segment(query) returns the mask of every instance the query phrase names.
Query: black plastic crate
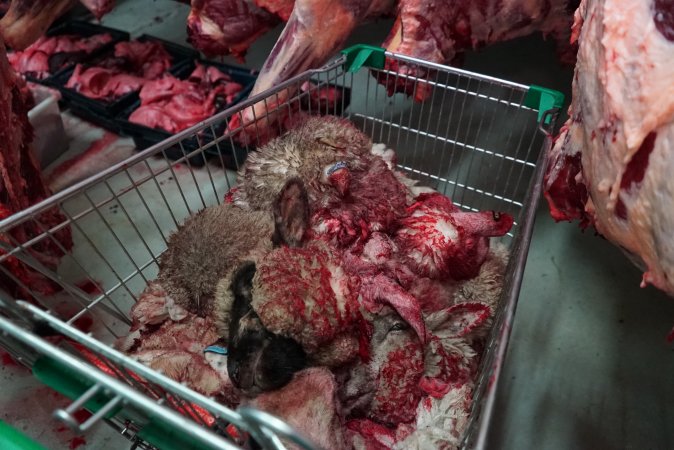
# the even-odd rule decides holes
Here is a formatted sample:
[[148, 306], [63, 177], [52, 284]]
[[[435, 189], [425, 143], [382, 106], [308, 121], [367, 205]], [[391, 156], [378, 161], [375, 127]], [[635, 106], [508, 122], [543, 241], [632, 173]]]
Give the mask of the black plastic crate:
[[90, 123], [105, 129], [116, 134], [120, 135], [122, 134], [119, 126], [115, 119], [110, 117], [109, 115], [100, 115], [97, 111], [93, 111], [86, 106], [79, 103], [70, 103], [68, 106], [68, 111]]
[[[244, 87], [231, 103], [220, 108], [218, 112], [230, 107], [236, 104], [248, 96], [254, 85], [257, 77], [257, 73], [250, 70], [229, 65], [200, 59], [195, 59], [187, 62], [181, 67], [176, 70], [175, 76], [180, 79], [186, 79], [196, 68], [195, 60], [206, 66], [214, 66]], [[148, 127], [128, 121], [129, 116], [140, 106], [140, 99], [137, 99], [134, 103], [117, 116], [118, 128], [122, 134], [133, 138], [138, 151], [163, 141], [173, 135], [165, 130]], [[227, 168], [236, 169], [236, 161], [242, 161], [246, 154], [246, 150], [233, 144], [228, 140], [223, 140], [205, 150], [204, 156], [198, 155], [190, 159], [190, 165], [201, 166], [209, 159], [213, 157], [222, 157], [222, 160]], [[166, 151], [167, 157], [174, 160], [181, 158], [204, 145], [213, 141], [215, 136], [221, 136], [224, 132], [226, 124], [222, 123], [212, 129], [206, 129], [198, 137], [182, 140], [183, 146], [176, 145]]]
[[84, 21], [73, 20], [53, 26], [46, 32], [46, 36], [73, 35], [78, 35], [84, 37], [89, 37], [94, 35], [108, 33], [113, 40], [88, 54], [82, 56], [76, 60], [69, 60], [59, 69], [46, 78], [39, 79], [28, 74], [23, 75], [26, 80], [36, 83], [51, 86], [53, 85], [53, 81], [61, 74], [71, 69], [78, 63], [85, 63], [97, 58], [101, 54], [108, 52], [113, 49], [115, 44], [129, 39], [129, 34], [126, 32]]
[[[74, 72], [75, 66], [54, 77], [51, 85], [58, 88], [61, 92], [66, 104], [70, 106], [74, 106], [79, 111], [90, 111], [101, 117], [114, 121], [116, 115], [138, 99], [138, 91], [128, 93], [112, 101], [108, 101], [93, 99], [81, 94], [73, 89], [64, 87]], [[161, 43], [167, 51], [172, 56], [172, 64], [168, 72], [175, 75], [184, 66], [186, 62], [198, 57], [198, 52], [194, 50], [169, 42], [165, 40], [147, 35], [143, 35], [135, 39], [142, 42], [153, 41]], [[114, 47], [105, 52], [85, 65], [95, 67], [96, 63], [114, 54]]]

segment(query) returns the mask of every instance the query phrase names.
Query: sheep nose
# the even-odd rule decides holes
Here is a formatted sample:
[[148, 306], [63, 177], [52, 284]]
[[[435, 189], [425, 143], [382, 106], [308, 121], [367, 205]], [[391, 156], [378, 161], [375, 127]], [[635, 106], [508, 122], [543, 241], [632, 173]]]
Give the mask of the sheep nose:
[[240, 378], [239, 380], [240, 374], [240, 368], [238, 364], [234, 364], [229, 368], [228, 373], [230, 378], [234, 384], [238, 386], [239, 384]]
[[341, 167], [336, 170], [332, 171], [329, 176], [329, 181], [335, 188], [341, 196], [345, 196], [348, 192], [351, 179], [351, 175], [349, 170], [345, 167]]

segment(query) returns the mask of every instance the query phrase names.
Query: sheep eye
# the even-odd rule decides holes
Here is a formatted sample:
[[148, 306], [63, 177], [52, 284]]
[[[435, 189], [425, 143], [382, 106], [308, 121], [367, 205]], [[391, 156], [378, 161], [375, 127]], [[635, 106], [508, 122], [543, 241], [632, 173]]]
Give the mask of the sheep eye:
[[396, 322], [389, 328], [389, 332], [396, 331], [400, 331], [404, 330], [408, 328], [408, 326], [406, 323], [402, 322]]

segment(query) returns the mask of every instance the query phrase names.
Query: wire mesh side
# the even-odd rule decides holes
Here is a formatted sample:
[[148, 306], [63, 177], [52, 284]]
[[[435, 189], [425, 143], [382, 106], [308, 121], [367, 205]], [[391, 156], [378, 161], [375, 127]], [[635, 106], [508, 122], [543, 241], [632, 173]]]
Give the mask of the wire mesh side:
[[[388, 97], [385, 87], [371, 81], [374, 86], [364, 99], [359, 94], [354, 97], [362, 103], [362, 107], [351, 111], [351, 118], [377, 141], [382, 142], [397, 152], [399, 168], [423, 185], [432, 187], [451, 198], [456, 205], [470, 211], [491, 210], [506, 212], [518, 218], [529, 186], [527, 182], [533, 175], [544, 136], [537, 132], [536, 112], [522, 105], [527, 91], [503, 86], [497, 83], [448, 71], [436, 71], [421, 78], [385, 70], [373, 70], [372, 78], [380, 80], [384, 84], [400, 85], [399, 78], [404, 76], [411, 92], [418, 92], [421, 84], [425, 85], [421, 93], [427, 97], [423, 102], [410, 102], [402, 92]], [[517, 233], [518, 221], [504, 241], [508, 242]]]

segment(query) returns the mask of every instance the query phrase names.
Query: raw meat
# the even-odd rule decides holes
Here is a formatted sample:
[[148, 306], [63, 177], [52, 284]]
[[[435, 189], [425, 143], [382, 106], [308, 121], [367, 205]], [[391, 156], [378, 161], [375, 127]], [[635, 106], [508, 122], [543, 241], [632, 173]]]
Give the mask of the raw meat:
[[47, 31], [52, 22], [69, 10], [76, 2], [76, 0], [13, 0], [6, 14], [0, 21], [0, 33], [4, 40], [5, 44], [15, 50], [22, 50], [26, 48], [34, 42]]
[[[574, 49], [567, 46], [574, 1], [564, 0], [517, 0], [510, 2], [488, 0], [478, 3], [447, 0], [398, 0], [397, 5], [398, 15], [394, 27], [383, 45], [389, 50], [443, 64], [452, 62], [456, 55], [468, 49], [541, 31], [554, 36], [563, 46], [561, 53], [565, 61], [573, 60]], [[316, 68], [327, 62], [344, 43], [356, 25], [369, 19], [390, 14], [397, 3], [393, 0], [297, 0], [284, 30], [263, 66], [251, 95], [261, 93], [306, 70]], [[404, 75], [396, 77], [381, 76], [379, 81], [386, 84], [390, 94], [394, 92], [405, 92], [420, 101], [426, 99], [430, 93], [430, 85], [415, 82], [405, 76], [425, 77], [429, 74], [415, 66], [400, 65], [389, 59], [387, 67]], [[245, 127], [257, 121], [258, 130], [270, 128], [284, 121], [275, 116], [279, 113], [266, 114], [295, 94], [295, 88], [291, 87], [282, 91], [270, 101], [258, 103], [245, 110], [240, 120]]]
[[213, 66], [207, 66], [197, 63], [196, 68], [187, 80], [179, 80], [168, 73], [158, 80], [147, 82], [140, 91], [140, 106], [129, 116], [129, 121], [150, 127], [162, 129], [171, 133], [176, 133], [206, 119], [231, 104], [242, 89], [242, 85], [233, 81], [230, 77]]
[[599, 233], [622, 248], [644, 272], [642, 285], [651, 284], [674, 296], [674, 240], [670, 237], [674, 226], [674, 186], [672, 148], [674, 140], [674, 26], [674, 2], [666, 0], [624, 2], [616, 0], [584, 0], [576, 13], [573, 36], [580, 43], [573, 85], [573, 100], [569, 110], [570, 118], [564, 126], [550, 155], [545, 187], [550, 210], [555, 220], [581, 220], [582, 226], [594, 225]]
[[92, 12], [99, 21], [102, 17], [113, 9], [115, 5], [115, 0], [80, 0], [83, 5]]
[[[6, 57], [4, 46], [0, 39], [0, 121], [4, 124], [0, 129], [0, 217], [4, 219], [48, 197], [50, 193], [43, 181], [39, 165], [32, 154], [30, 146], [33, 138], [33, 131], [27, 116], [30, 100], [26, 94], [25, 83], [11, 68]], [[12, 276], [2, 273], [1, 280], [5, 288], [11, 293], [17, 294], [17, 288], [26, 288], [44, 294], [49, 294], [59, 290], [59, 286], [22, 262], [15, 256], [10, 256], [2, 263]], [[53, 238], [47, 237], [28, 247], [23, 258], [34, 258], [35, 262], [51, 270], [55, 270], [61, 258], [73, 246], [70, 228], [66, 226], [53, 233]], [[51, 208], [37, 215], [36, 220], [29, 220], [13, 228], [0, 236], [4, 248], [12, 247], [35, 238], [51, 228], [62, 224], [66, 219], [57, 208]], [[28, 295], [24, 290], [23, 295]]]
[[91, 53], [112, 40], [109, 34], [105, 33], [86, 37], [75, 35], [63, 35], [48, 37], [42, 37], [23, 51], [12, 52], [8, 54], [8, 58], [13, 68], [19, 73], [31, 76], [38, 79], [42, 79], [54, 73], [67, 65], [78, 62]]
[[[451, 63], [463, 51], [537, 32], [553, 36], [560, 46], [560, 55], [572, 64], [574, 53], [568, 44], [574, 2], [567, 0], [521, 0], [505, 2], [501, 0], [487, 0], [479, 2], [447, 0], [399, 0], [397, 17], [393, 28], [383, 45], [387, 50], [428, 61], [442, 64]], [[429, 86], [401, 76], [391, 77], [381, 74], [380, 80], [388, 85], [389, 93], [403, 91], [421, 101], [429, 95]], [[428, 75], [419, 68], [387, 60], [386, 68], [404, 75], [419, 77]]]
[[114, 55], [97, 62], [94, 66], [86, 66], [78, 64], [65, 86], [90, 98], [109, 101], [116, 99], [128, 93], [138, 91], [148, 81], [157, 79], [171, 67], [172, 57], [160, 43], [151, 41], [143, 42], [135, 41], [120, 42], [115, 45]]
[[[367, 18], [376, 17], [387, 14], [393, 8], [394, 0], [342, 0], [338, 1], [326, 0], [296, 0], [292, 13], [282, 33], [264, 64], [253, 89], [251, 95], [259, 94], [304, 71], [321, 66], [342, 46], [356, 25]], [[295, 93], [296, 88], [291, 87], [278, 93], [271, 102], [260, 102], [245, 110], [242, 119], [243, 125], [247, 126], [264, 117], [257, 126], [262, 129], [270, 128], [278, 119], [273, 115], [268, 118], [266, 112], [282, 104]]]
[[336, 87], [325, 85], [320, 85], [307, 81], [299, 88], [302, 94], [308, 93], [308, 95], [302, 95], [300, 102], [301, 109], [314, 113], [338, 115], [345, 107], [345, 103], [351, 99], [345, 98], [345, 91], [340, 87]]
[[232, 54], [242, 60], [249, 46], [258, 38], [279, 23], [278, 17], [265, 10], [258, 7], [253, 0], [192, 0], [190, 13], [187, 20], [188, 41], [196, 48], [208, 56]]
[[239, 400], [226, 371], [226, 355], [204, 352], [207, 348], [219, 340], [212, 321], [195, 316], [174, 303], [159, 282], [152, 282], [147, 287], [131, 310], [132, 326], [128, 335], [117, 340], [115, 347], [142, 363], [179, 382], [187, 383], [191, 388], [202, 394], [215, 397], [228, 406], [235, 406]]
[[123, 70], [134, 73], [147, 79], [156, 79], [170, 68], [172, 61], [172, 57], [166, 50], [160, 42], [152, 41], [147, 41], [143, 42], [135, 40], [136, 41], [120, 42], [115, 45], [114, 59], [109, 59], [99, 64], [103, 67], [106, 67]]
[[284, 21], [288, 21], [291, 14], [294, 6], [295, 0], [255, 0], [256, 5], [278, 16]]

